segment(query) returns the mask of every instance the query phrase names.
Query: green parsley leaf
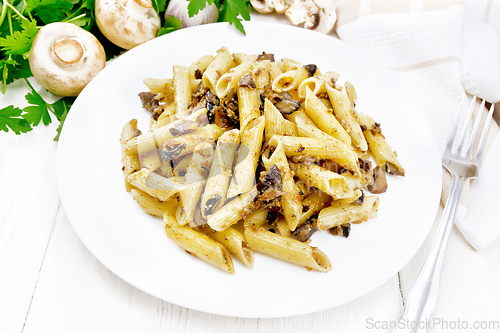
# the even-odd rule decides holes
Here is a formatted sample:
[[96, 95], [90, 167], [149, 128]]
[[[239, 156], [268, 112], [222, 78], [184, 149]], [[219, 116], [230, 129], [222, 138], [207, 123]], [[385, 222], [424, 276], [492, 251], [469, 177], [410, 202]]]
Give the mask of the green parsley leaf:
[[32, 75], [31, 69], [29, 65], [29, 60], [21, 55], [16, 55], [11, 58], [16, 61], [17, 65], [11, 71], [11, 72], [13, 79], [30, 78]]
[[6, 86], [14, 80], [14, 76], [12, 74], [18, 64], [15, 60], [9, 57], [10, 58], [1, 59], [0, 62], [0, 68], [2, 80], [2, 93], [5, 93], [6, 89]]
[[26, 0], [27, 6], [26, 4], [25, 11], [28, 13], [35, 13], [41, 21], [45, 24], [47, 24], [60, 21], [66, 17], [66, 12], [70, 11], [73, 8], [74, 4], [71, 0]]
[[50, 105], [40, 96], [27, 80], [26, 80], [32, 91], [25, 96], [27, 102], [31, 105], [24, 108], [23, 110], [24, 112], [22, 116], [28, 123], [36, 127], [42, 119], [45, 125], [51, 124], [51, 118], [49, 113], [49, 109]]
[[222, 7], [219, 18], [219, 21], [226, 21], [235, 26], [239, 31], [246, 35], [244, 28], [239, 17], [240, 15], [245, 20], [250, 20], [250, 14], [248, 8], [248, 4], [246, 0], [223, 0]]
[[21, 133], [26, 133], [32, 130], [31, 126], [30, 126], [26, 120], [21, 117], [22, 109], [18, 108], [11, 105], [0, 110], [0, 130], [7, 132], [9, 131], [9, 127], [17, 136]]
[[57, 129], [57, 133], [58, 133], [54, 139], [54, 141], [58, 141], [60, 136], [61, 131], [68, 113], [69, 109], [73, 103], [75, 99], [76, 98], [70, 97], [66, 97], [60, 99], [56, 102], [52, 104], [54, 111], [60, 122], [60, 123]]
[[22, 20], [21, 25], [22, 31], [14, 31], [14, 33], [3, 38], [0, 38], [0, 47], [3, 52], [7, 55], [19, 54], [23, 54], [29, 52], [32, 43], [38, 31], [38, 29], [36, 25], [36, 21], [28, 20]]
[[51, 105], [53, 111], [58, 120], [60, 121], [65, 118], [67, 113], [72, 105], [76, 99], [75, 97], [65, 97], [60, 99]]
[[164, 24], [160, 31], [159, 31], [157, 36], [160, 36], [174, 31], [180, 29], [181, 25], [182, 27], [182, 22], [175, 17], [171, 15], [169, 15], [166, 19]]
[[189, 0], [188, 9], [188, 13], [190, 18], [196, 15], [200, 11], [204, 9], [205, 7], [210, 5], [214, 3], [214, 0]]

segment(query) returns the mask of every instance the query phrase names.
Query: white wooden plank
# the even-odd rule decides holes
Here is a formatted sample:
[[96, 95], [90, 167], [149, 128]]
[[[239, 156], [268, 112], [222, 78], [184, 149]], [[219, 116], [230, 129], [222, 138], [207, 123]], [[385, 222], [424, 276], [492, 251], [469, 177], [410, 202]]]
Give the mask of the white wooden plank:
[[[400, 313], [402, 306], [397, 277], [392, 279], [371, 293], [348, 304], [326, 311], [297, 317], [270, 319], [255, 319], [233, 318], [208, 314], [180, 307], [160, 300], [142, 292], [123, 281], [110, 272], [95, 259], [78, 239], [62, 210], [58, 216], [37, 285], [24, 333], [57, 332], [166, 332], [174, 333], [213, 332], [305, 332], [366, 332], [366, 319], [371, 318], [378, 320], [396, 320]], [[322, 292], [311, 286], [313, 292]]]
[[[17, 136], [13, 133], [0, 132], [0, 295], [0, 332], [21, 332], [30, 303], [32, 295], [44, 256], [59, 204], [59, 198], [57, 189], [55, 167], [56, 143], [52, 140], [56, 133], [57, 124], [46, 127], [42, 125], [31, 133]], [[24, 81], [17, 81], [7, 88], [8, 93], [1, 98], [0, 109], [12, 103], [23, 108], [24, 95], [26, 91]]]

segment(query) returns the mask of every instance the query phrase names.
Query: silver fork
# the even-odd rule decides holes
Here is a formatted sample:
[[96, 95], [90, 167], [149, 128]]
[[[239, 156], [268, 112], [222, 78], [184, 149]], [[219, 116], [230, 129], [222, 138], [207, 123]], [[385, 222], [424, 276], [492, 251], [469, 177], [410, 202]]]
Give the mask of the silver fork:
[[467, 179], [476, 178], [486, 140], [488, 129], [494, 109], [494, 104], [490, 107], [480, 139], [477, 151], [473, 154], [474, 143], [477, 136], [485, 101], [482, 101], [480, 109], [473, 126], [472, 132], [468, 140], [464, 140], [470, 126], [476, 100], [474, 96], [469, 108], [462, 130], [458, 132], [460, 120], [464, 117], [464, 101], [468, 99], [465, 95], [462, 103], [443, 156], [442, 165], [452, 176], [451, 189], [429, 254], [420, 272], [409, 293], [405, 311], [396, 328], [393, 332], [428, 332], [430, 327], [430, 320], [435, 309], [438, 297], [438, 288], [441, 269], [446, 246], [453, 226], [456, 211], [464, 184]]

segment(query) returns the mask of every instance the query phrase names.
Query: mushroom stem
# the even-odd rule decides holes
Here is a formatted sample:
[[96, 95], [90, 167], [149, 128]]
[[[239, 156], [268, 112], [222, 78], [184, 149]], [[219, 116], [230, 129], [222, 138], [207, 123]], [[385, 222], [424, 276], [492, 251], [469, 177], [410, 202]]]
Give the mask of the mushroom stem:
[[54, 46], [54, 53], [58, 59], [67, 64], [72, 64], [78, 62], [82, 57], [84, 53], [83, 48], [79, 42], [74, 39], [70, 38], [64, 38], [64, 39], [57, 41]]

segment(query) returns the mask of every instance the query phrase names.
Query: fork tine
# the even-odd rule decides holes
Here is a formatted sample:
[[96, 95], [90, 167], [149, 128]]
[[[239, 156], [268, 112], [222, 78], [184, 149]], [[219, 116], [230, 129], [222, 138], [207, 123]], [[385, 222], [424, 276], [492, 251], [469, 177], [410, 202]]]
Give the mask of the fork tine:
[[461, 116], [463, 112], [463, 108], [464, 102], [467, 98], [467, 94], [464, 94], [460, 104], [459, 111], [455, 119], [453, 127], [449, 137], [448, 143], [446, 148], [450, 151], [452, 150], [455, 138], [456, 138], [457, 131], [459, 126]]
[[[481, 121], [482, 115], [482, 111], [485, 105], [485, 101], [484, 98], [480, 106], [479, 111], [477, 114], [472, 133], [468, 141], [467, 146], [462, 147], [461, 155], [464, 157], [466, 156], [470, 159], [472, 159], [472, 153], [474, 141], [475, 141], [479, 126]], [[462, 153], [466, 151], [465, 155]]]
[[467, 131], [467, 127], [468, 127], [472, 118], [472, 115], [476, 101], [476, 96], [474, 96], [471, 103], [470, 104], [469, 110], [468, 112], [460, 134], [460, 136], [457, 147], [458, 152], [462, 153], [461, 152], [460, 150], [463, 145]]
[[475, 161], [480, 162], [482, 156], [483, 150], [485, 146], [487, 135], [489, 131], [489, 125], [491, 121], [494, 111], [494, 104], [492, 103], [489, 111], [488, 112], [487, 118], [485, 122], [485, 126], [483, 127], [483, 131], [481, 137], [478, 149], [476, 154]]

